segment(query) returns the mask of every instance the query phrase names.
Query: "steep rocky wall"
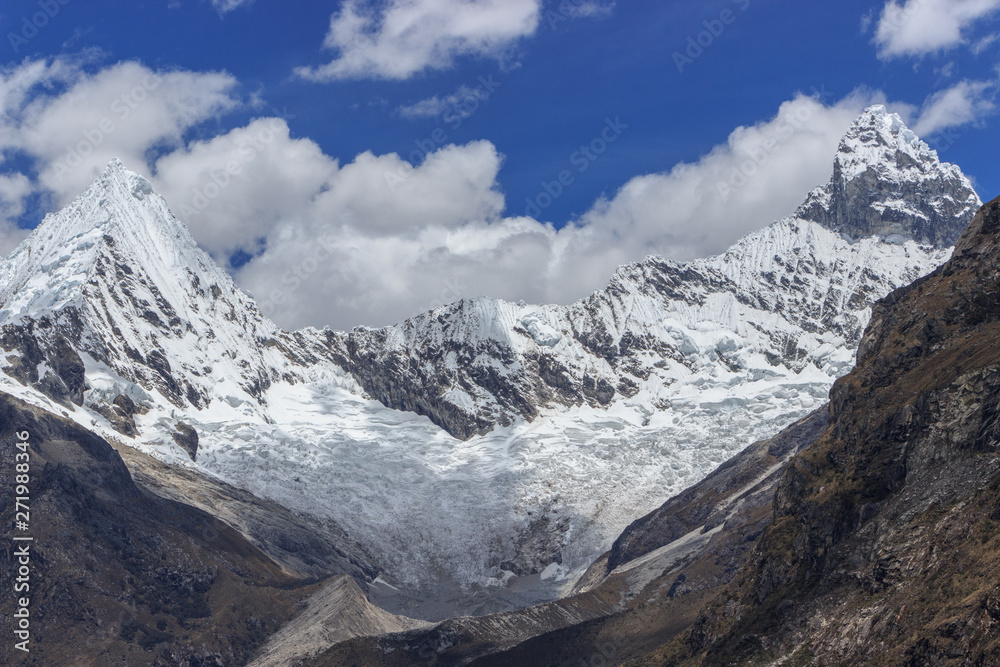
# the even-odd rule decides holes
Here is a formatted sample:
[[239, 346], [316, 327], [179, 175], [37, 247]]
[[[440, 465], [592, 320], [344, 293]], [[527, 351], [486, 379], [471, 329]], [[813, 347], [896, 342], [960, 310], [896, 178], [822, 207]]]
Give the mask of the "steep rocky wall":
[[1000, 261], [1000, 199], [985, 205], [958, 243], [954, 258], [931, 276], [893, 294], [880, 303], [860, 349], [858, 370], [835, 384], [830, 428], [815, 445], [794, 459], [782, 478], [775, 499], [774, 517], [755, 553], [728, 595], [708, 607], [687, 637], [659, 655], [668, 663], [728, 664], [732, 661], [770, 660], [785, 656], [809, 661], [893, 664], [987, 664], [1000, 646], [1000, 558], [1000, 409], [1000, 284], [995, 273]]

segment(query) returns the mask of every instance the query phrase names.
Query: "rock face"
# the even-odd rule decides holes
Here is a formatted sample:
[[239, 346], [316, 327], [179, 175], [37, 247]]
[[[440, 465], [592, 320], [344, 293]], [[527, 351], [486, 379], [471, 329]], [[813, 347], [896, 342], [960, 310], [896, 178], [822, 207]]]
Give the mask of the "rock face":
[[183, 422], [178, 422], [175, 432], [172, 435], [175, 442], [188, 453], [192, 461], [196, 461], [199, 440], [197, 432], [193, 427]]
[[830, 183], [813, 191], [796, 213], [796, 217], [815, 221], [830, 229], [855, 238], [870, 237], [913, 239], [921, 243], [942, 247], [953, 245], [981, 203], [968, 181], [956, 166], [939, 162], [936, 153], [905, 126], [901, 118], [879, 105], [867, 109], [843, 139], [834, 163], [834, 172]]
[[997, 556], [1000, 539], [1000, 333], [1000, 287], [995, 270], [1000, 260], [1000, 199], [985, 205], [957, 243], [953, 259], [931, 275], [879, 302], [859, 351], [858, 368], [833, 387], [830, 426], [821, 438], [789, 464], [775, 494], [773, 518], [754, 554], [728, 592], [706, 608], [685, 639], [664, 650], [659, 657], [669, 663], [725, 664], [783, 659], [845, 664], [991, 664], [1000, 648], [996, 612], [1000, 591]]

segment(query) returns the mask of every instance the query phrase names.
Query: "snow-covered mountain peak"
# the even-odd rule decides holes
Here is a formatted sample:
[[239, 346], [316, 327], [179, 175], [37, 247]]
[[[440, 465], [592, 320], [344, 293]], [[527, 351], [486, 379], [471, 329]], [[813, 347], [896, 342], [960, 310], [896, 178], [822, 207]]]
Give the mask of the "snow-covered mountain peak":
[[55, 310], [81, 297], [84, 285], [106, 269], [101, 260], [116, 257], [123, 260], [125, 268], [114, 267], [118, 270], [127, 271], [137, 268], [158, 274], [159, 282], [176, 282], [176, 277], [167, 275], [173, 271], [199, 271], [214, 280], [227, 280], [228, 276], [200, 251], [185, 226], [171, 215], [165, 201], [154, 192], [149, 182], [137, 173], [129, 171], [116, 157], [96, 181], [64, 209], [47, 216], [28, 238], [10, 256], [0, 290], [0, 305], [5, 320], [23, 313], [36, 315], [45, 310]]
[[[0, 383], [19, 395], [59, 401], [80, 420], [165, 457], [176, 457], [183, 440], [199, 466], [287, 506], [343, 525], [397, 577], [414, 585], [438, 580], [480, 583], [588, 565], [634, 517], [649, 511], [754, 440], [768, 436], [824, 403], [833, 380], [849, 371], [873, 301], [933, 270], [948, 258], [947, 235], [965, 226], [978, 199], [965, 177], [910, 140], [892, 115], [868, 110], [835, 158], [834, 177], [795, 215], [749, 235], [718, 257], [681, 263], [655, 257], [619, 268], [607, 287], [569, 306], [524, 304], [481, 298], [446, 305], [392, 327], [286, 333], [279, 330], [194, 241], [144, 179], [114, 161], [97, 182], [67, 208], [47, 218], [0, 272]], [[866, 169], [846, 179], [843, 165], [854, 158], [866, 160]], [[914, 239], [890, 244], [874, 237], [894, 234]]]
[[971, 183], [957, 166], [940, 161], [938, 154], [909, 129], [898, 114], [889, 112], [883, 104], [866, 108], [841, 140], [834, 162], [830, 183], [813, 190], [795, 214], [796, 218], [813, 221], [853, 239], [877, 236], [890, 241], [912, 240], [941, 248], [952, 246], [973, 215], [982, 204]]
[[[280, 377], [294, 382], [299, 369], [315, 356], [298, 339], [285, 333], [263, 315], [254, 301], [199, 247], [184, 224], [172, 215], [165, 200], [154, 192], [149, 182], [115, 159], [88, 189], [63, 209], [46, 217], [34, 232], [11, 254], [0, 283], [0, 322], [5, 350], [21, 350], [13, 374], [27, 384], [41, 384], [53, 359], [71, 349], [89, 355], [94, 362], [105, 365], [124, 381], [157, 390], [174, 405], [202, 407], [221, 400], [232, 405], [259, 405], [265, 388]], [[56, 394], [78, 404], [84, 400], [82, 385], [69, 393], [63, 392], [64, 372], [61, 383], [51, 380]], [[87, 362], [74, 355], [69, 356], [74, 369]], [[119, 386], [105, 397], [110, 403], [123, 388]]]
[[836, 159], [840, 166], [842, 179], [850, 180], [860, 175], [870, 168], [882, 168], [888, 177], [903, 175], [901, 171], [891, 172], [892, 166], [898, 166], [902, 158], [907, 158], [915, 163], [927, 162], [943, 168], [955, 168], [951, 165], [940, 165], [937, 153], [908, 128], [902, 118], [896, 113], [890, 113], [884, 105], [877, 105], [867, 108], [857, 119], [841, 141]]

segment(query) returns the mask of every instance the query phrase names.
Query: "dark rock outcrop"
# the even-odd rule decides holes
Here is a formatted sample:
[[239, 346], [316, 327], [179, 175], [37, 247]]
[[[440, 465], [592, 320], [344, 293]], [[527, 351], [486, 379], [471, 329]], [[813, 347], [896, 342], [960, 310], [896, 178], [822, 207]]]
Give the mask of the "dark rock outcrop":
[[175, 442], [188, 453], [192, 461], [196, 461], [199, 440], [197, 431], [189, 425], [183, 422], [178, 422], [175, 427], [175, 430], [172, 436]]

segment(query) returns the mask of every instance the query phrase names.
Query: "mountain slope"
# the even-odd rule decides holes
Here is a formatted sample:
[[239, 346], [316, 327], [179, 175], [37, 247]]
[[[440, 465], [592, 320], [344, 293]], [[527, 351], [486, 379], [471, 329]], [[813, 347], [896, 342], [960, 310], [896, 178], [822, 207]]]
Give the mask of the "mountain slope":
[[754, 554], [728, 593], [706, 609], [685, 639], [663, 650], [650, 664], [724, 664], [794, 658], [814, 662], [901, 664], [990, 664], [1000, 648], [996, 625], [1000, 620], [1000, 577], [997, 573], [1000, 507], [1000, 346], [1000, 290], [995, 271], [1000, 258], [1000, 198], [984, 207], [957, 243], [953, 259], [931, 275], [880, 301], [860, 349], [858, 368], [833, 387], [831, 426], [816, 443], [792, 461], [778, 487], [773, 518]]
[[[814, 221], [789, 217], [745, 238], [720, 257], [682, 264], [657, 258], [620, 268], [607, 288], [571, 306], [530, 306], [487, 299], [459, 302], [390, 328], [284, 333], [260, 314], [253, 302], [202, 252], [145, 180], [116, 163], [66, 210], [50, 215], [6, 263], [0, 289], [0, 388], [171, 464], [190, 466], [319, 521], [336, 523], [373, 558], [393, 588], [372, 582], [369, 592], [396, 613], [433, 620], [456, 614], [516, 608], [557, 596], [635, 519], [703, 477], [730, 456], [823, 405], [833, 380], [849, 370], [873, 300], [929, 271], [946, 259], [950, 249], [895, 239], [850, 239]], [[925, 201], [979, 201], [965, 178], [924, 178], [928, 173], [957, 174], [924, 149], [915, 153], [857, 152], [875, 161], [863, 174], [894, 174], [874, 196], [899, 190], [916, 225]], [[965, 209], [943, 210], [938, 224], [963, 225]], [[918, 171], [896, 169], [903, 158], [922, 160]], [[910, 174], [920, 172], [921, 186], [904, 192]], [[908, 130], [892, 121], [887, 133], [902, 138]]]
[[[312, 592], [311, 582], [287, 573], [241, 535], [207, 513], [184, 504], [161, 499], [134, 482], [121, 459], [107, 442], [73, 423], [0, 393], [0, 472], [13, 481], [17, 433], [28, 432], [30, 445], [30, 531], [30, 543], [28, 588], [13, 596], [14, 576], [22, 562], [12, 546], [0, 552], [0, 581], [7, 592], [0, 600], [3, 616], [13, 618], [17, 597], [29, 598], [31, 640], [28, 654], [15, 649], [13, 640], [0, 645], [0, 662], [7, 665], [129, 664], [198, 665], [242, 664], [262, 641], [293, 615], [296, 603]], [[14, 497], [0, 493], [0, 513], [5, 526], [14, 526]]]

